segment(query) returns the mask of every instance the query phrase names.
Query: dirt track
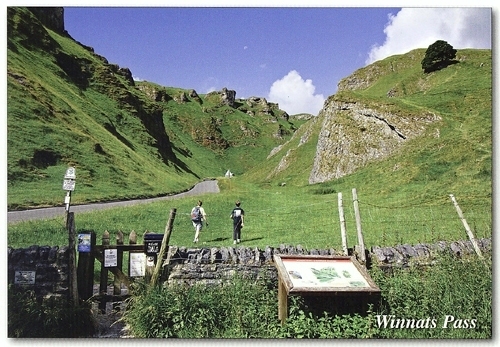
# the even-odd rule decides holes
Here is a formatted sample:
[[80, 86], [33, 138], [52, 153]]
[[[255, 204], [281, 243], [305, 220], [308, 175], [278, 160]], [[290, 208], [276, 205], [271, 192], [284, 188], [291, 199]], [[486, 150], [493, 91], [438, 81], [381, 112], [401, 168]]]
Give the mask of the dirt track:
[[[132, 200], [103, 203], [98, 203], [82, 205], [71, 205], [70, 210], [72, 212], [86, 212], [103, 209], [127, 206], [163, 200], [168, 200], [187, 196], [191, 196], [209, 193], [219, 193], [218, 181], [214, 180], [207, 180], [199, 183], [190, 190], [185, 192], [174, 195], [155, 198]], [[65, 207], [51, 207], [49, 208], [43, 208], [19, 211], [9, 211], [7, 217], [8, 223], [13, 223], [22, 221], [48, 219], [58, 217], [64, 217], [65, 211]]]

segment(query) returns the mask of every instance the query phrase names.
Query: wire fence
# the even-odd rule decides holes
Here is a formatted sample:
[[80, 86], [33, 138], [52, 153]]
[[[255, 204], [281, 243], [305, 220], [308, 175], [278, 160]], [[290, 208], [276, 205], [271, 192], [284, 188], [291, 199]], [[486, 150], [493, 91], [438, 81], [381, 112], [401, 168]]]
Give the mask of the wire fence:
[[[329, 249], [342, 250], [341, 226], [338, 205], [338, 193], [318, 195], [308, 200], [301, 200], [286, 196], [274, 199], [270, 197], [263, 198], [255, 197], [255, 202], [249, 199], [244, 202], [243, 207], [245, 211], [245, 226], [242, 231], [242, 246], [265, 248], [267, 246], [276, 247], [280, 245], [300, 245], [305, 249]], [[373, 246], [395, 246], [401, 244], [435, 243], [439, 241], [455, 241], [469, 239], [465, 228], [449, 195], [433, 196], [415, 203], [407, 201], [385, 201], [374, 203], [372, 197], [360, 193], [358, 197], [359, 212], [365, 247], [368, 249]], [[101, 223], [98, 218], [92, 218], [82, 215], [77, 218], [77, 225], [101, 234], [105, 229], [112, 233], [116, 230], [122, 230], [127, 234], [133, 229], [140, 235], [147, 230], [157, 233], [165, 232], [165, 207], [178, 206], [170, 244], [189, 247], [193, 245], [194, 229], [190, 220], [190, 206], [171, 201], [169, 205], [149, 205], [145, 208], [129, 208], [123, 217], [115, 217], [111, 224]], [[212, 204], [208, 199], [206, 208], [209, 218], [209, 227], [203, 229], [198, 247], [220, 247], [232, 245], [232, 222], [229, 217], [234, 199], [227, 198], [227, 203]], [[465, 196], [457, 194], [456, 199], [472, 232], [477, 239], [492, 237], [492, 201], [490, 195]], [[356, 215], [351, 194], [342, 193], [342, 198], [348, 248], [358, 244]], [[51, 222], [57, 224], [48, 231], [64, 229], [63, 220], [56, 219]], [[9, 235], [12, 242], [18, 242], [16, 238], [26, 237], [22, 232]], [[65, 235], [61, 233], [64, 242]]]
[[[358, 198], [359, 208], [359, 215], [365, 246], [394, 246], [400, 244], [434, 243], [440, 241], [449, 241], [466, 240], [468, 236], [462, 220], [459, 216], [449, 196], [438, 196], [425, 202], [417, 203], [400, 203], [374, 204], [364, 197]], [[341, 229], [337, 198], [331, 199], [318, 199], [318, 202], [303, 204], [297, 203], [261, 209], [246, 210], [246, 218], [251, 228], [253, 239], [267, 239], [276, 245], [276, 239], [280, 239], [282, 244], [299, 245], [309, 248], [333, 247], [341, 250]], [[492, 238], [492, 223], [491, 196], [469, 196], [458, 200], [463, 215], [475, 238]], [[343, 208], [349, 248], [358, 243], [358, 228], [356, 222], [356, 213], [350, 197], [344, 196]], [[227, 217], [216, 212], [209, 217], [213, 220]], [[217, 227], [213, 229], [211, 237], [216, 238], [220, 233]]]

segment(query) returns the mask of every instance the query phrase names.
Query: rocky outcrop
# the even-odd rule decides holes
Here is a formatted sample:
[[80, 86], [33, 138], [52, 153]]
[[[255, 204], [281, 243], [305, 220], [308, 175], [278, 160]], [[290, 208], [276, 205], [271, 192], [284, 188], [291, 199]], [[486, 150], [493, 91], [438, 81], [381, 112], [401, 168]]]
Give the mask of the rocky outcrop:
[[29, 7], [29, 9], [40, 21], [43, 25], [51, 29], [60, 33], [64, 32], [64, 7]]
[[228, 90], [227, 88], [223, 88], [221, 93], [221, 97], [222, 103], [227, 105], [231, 107], [234, 107], [235, 98], [236, 94], [236, 91], [232, 90]]
[[196, 91], [197, 90], [192, 89], [187, 93], [189, 93], [189, 97], [191, 98], [200, 104], [202, 104], [202, 100], [201, 99]]
[[323, 124], [319, 135], [317, 148], [312, 170], [309, 179], [310, 184], [328, 181], [339, 178], [352, 173], [370, 162], [388, 157], [410, 139], [421, 136], [430, 124], [439, 121], [440, 117], [432, 113], [412, 114], [403, 114], [393, 110], [389, 110], [382, 106], [372, 105], [368, 106], [354, 101], [347, 102], [336, 100], [332, 98], [321, 111], [319, 116], [323, 118]]

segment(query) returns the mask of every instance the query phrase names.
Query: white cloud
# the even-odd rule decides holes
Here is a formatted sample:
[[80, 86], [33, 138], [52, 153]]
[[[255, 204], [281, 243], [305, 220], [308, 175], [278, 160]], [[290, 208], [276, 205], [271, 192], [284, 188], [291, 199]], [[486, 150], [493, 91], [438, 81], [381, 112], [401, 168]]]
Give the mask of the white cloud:
[[491, 8], [469, 8], [404, 8], [395, 15], [389, 15], [389, 21], [384, 30], [386, 37], [384, 44], [373, 46], [366, 61], [369, 64], [395, 54], [403, 54], [413, 49], [420, 48], [426, 48], [437, 40], [445, 40], [456, 49], [467, 48], [491, 48]]
[[304, 80], [297, 71], [293, 70], [281, 79], [275, 81], [270, 88], [268, 96], [269, 101], [274, 102], [279, 104], [280, 109], [284, 110], [291, 115], [301, 113], [309, 113], [315, 115], [317, 115], [323, 105], [325, 99], [322, 94], [315, 94], [315, 87], [310, 79]]

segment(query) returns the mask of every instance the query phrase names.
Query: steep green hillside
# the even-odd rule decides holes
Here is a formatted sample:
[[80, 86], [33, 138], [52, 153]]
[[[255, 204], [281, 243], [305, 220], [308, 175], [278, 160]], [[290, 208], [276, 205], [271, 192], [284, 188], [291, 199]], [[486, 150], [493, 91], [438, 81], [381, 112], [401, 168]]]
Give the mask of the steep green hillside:
[[[302, 199], [295, 194], [325, 194], [341, 191], [349, 192], [354, 186], [372, 201], [426, 201], [452, 193], [479, 198], [487, 208], [491, 208], [492, 154], [492, 63], [490, 50], [458, 50], [456, 63], [429, 74], [424, 74], [420, 64], [426, 49], [417, 49], [406, 54], [390, 57], [358, 70], [340, 82], [338, 93], [329, 97], [319, 117], [311, 119], [288, 115], [264, 98], [236, 99], [231, 103], [224, 98], [227, 91], [199, 94], [194, 91], [134, 81], [129, 70], [110, 63], [66, 34], [45, 28], [29, 10], [21, 8], [8, 8], [8, 79], [8, 209], [63, 204], [62, 177], [68, 165], [77, 168], [77, 185], [74, 203], [153, 196], [185, 190], [203, 178], [221, 176], [229, 169], [241, 178], [264, 188], [295, 186], [292, 199]], [[346, 159], [363, 155], [377, 139], [377, 128], [353, 122], [352, 114], [343, 111], [345, 105], [355, 105], [358, 111], [386, 116], [404, 131], [405, 138], [389, 151], [376, 158], [362, 158], [356, 170], [320, 184], [309, 184], [315, 164], [329, 171], [328, 164], [315, 159], [330, 148], [324, 144], [331, 131], [326, 126], [342, 126], [344, 139], [351, 147], [343, 154]], [[424, 122], [427, 115], [435, 116], [432, 122]], [[372, 142], [366, 140], [368, 132]]]
[[[290, 138], [297, 126], [287, 120], [288, 116], [275, 105], [265, 102], [254, 105], [245, 100], [238, 100], [231, 106], [221, 102], [220, 93], [192, 96], [191, 91], [158, 86], [147, 82], [135, 83], [129, 70], [110, 63], [91, 48], [74, 41], [67, 33], [54, 31], [44, 26], [28, 9], [9, 7], [8, 14], [7, 90], [8, 94], [8, 208], [12, 209], [39, 206], [59, 205], [63, 202], [62, 179], [67, 166], [75, 166], [77, 174], [75, 203], [162, 195], [185, 190], [203, 178], [223, 175], [228, 168], [239, 174], [247, 170], [265, 158], [271, 149]], [[244, 151], [245, 161], [239, 160]]]
[[[362, 154], [366, 136], [370, 131], [369, 121], [362, 127], [357, 126], [351, 115], [341, 110], [347, 105], [356, 105], [362, 114], [380, 113], [394, 120], [406, 135], [413, 135], [418, 132], [414, 137], [408, 136], [397, 150], [377, 159], [365, 160], [365, 164], [349, 175], [309, 187], [314, 191], [348, 191], [355, 186], [366, 195], [383, 199], [424, 201], [453, 193], [481, 199], [491, 207], [492, 177], [492, 62], [490, 50], [458, 50], [455, 64], [436, 72], [424, 74], [420, 64], [426, 49], [418, 49], [403, 55], [393, 56], [358, 70], [339, 83], [339, 92], [328, 99], [315, 124], [323, 124], [323, 129], [334, 143], [333, 130], [324, 128], [327, 120], [334, 125], [341, 126], [345, 134], [343, 141], [352, 141], [354, 150], [346, 154], [346, 158]], [[315, 149], [299, 148], [297, 138], [295, 148], [288, 157], [288, 167], [276, 175], [272, 175], [280, 160], [287, 153], [285, 149], [248, 174], [255, 182], [260, 181], [272, 186], [287, 182], [300, 186], [307, 186], [313, 163], [312, 157], [329, 147], [320, 141]], [[425, 122], [429, 114], [438, 121]], [[319, 131], [317, 126], [313, 133], [317, 140]], [[419, 120], [425, 127], [417, 129]], [[312, 127], [314, 123], [307, 123], [305, 127]], [[322, 163], [326, 170], [330, 163]], [[379, 141], [384, 141], [381, 133]]]

